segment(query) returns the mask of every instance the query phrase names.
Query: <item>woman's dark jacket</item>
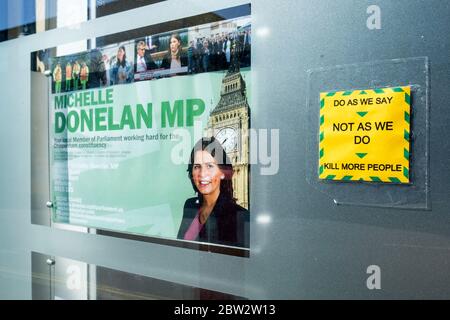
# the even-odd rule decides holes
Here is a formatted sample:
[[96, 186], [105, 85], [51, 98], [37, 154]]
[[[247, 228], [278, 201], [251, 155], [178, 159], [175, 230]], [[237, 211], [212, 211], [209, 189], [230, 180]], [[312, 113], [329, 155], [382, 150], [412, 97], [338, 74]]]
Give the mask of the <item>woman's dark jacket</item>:
[[[249, 229], [250, 224], [249, 220], [249, 211], [238, 205], [230, 199], [226, 199], [221, 193], [214, 207], [205, 224], [197, 237], [196, 241], [249, 248]], [[199, 198], [190, 198], [185, 202], [182, 221], [178, 233], [178, 238], [183, 239], [186, 232], [189, 228], [193, 220], [196, 216], [200, 207], [200, 203]]]
[[[172, 57], [171, 57], [170, 53], [164, 57], [161, 64], [161, 68], [166, 69], [170, 69], [171, 65], [171, 61]], [[180, 57], [181, 68], [188, 65], [188, 60], [186, 54], [182, 54]]]

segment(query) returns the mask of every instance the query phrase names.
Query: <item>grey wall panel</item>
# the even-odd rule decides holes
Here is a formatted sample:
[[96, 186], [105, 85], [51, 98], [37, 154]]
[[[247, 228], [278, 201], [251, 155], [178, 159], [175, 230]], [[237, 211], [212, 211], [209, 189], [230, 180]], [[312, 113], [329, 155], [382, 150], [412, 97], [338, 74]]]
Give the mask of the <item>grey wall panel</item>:
[[[256, 128], [280, 129], [280, 167], [277, 176], [261, 176], [258, 164], [252, 168], [251, 187], [251, 255], [248, 259], [49, 228], [30, 224], [30, 97], [29, 53], [35, 50], [89, 37], [95, 34], [99, 36], [240, 4], [246, 1], [218, 1], [208, 2], [172, 0], [165, 2], [84, 23], [77, 29], [61, 29], [0, 43], [0, 50], [9, 63], [0, 60], [0, 94], [2, 98], [0, 124], [0, 146], [2, 153], [0, 164], [0, 245], [1, 287], [18, 283], [14, 290], [0, 290], [1, 298], [21, 297], [30, 299], [31, 251], [70, 258], [106, 267], [178, 283], [251, 298], [448, 298], [450, 294], [449, 280], [450, 240], [449, 170], [450, 146], [447, 138], [450, 116], [447, 110], [450, 97], [449, 28], [450, 2], [438, 0], [424, 1], [375, 1], [381, 9], [382, 24], [380, 30], [369, 30], [366, 25], [368, 1], [274, 1], [258, 0], [252, 2], [253, 29], [252, 50], [253, 89], [252, 126]], [[329, 198], [312, 187], [306, 180], [308, 169], [305, 159], [307, 128], [307, 69], [416, 56], [427, 56], [430, 63], [430, 183], [431, 211], [370, 208], [358, 206], [336, 206]], [[368, 290], [366, 285], [368, 265], [378, 265], [381, 269], [381, 290]], [[263, 224], [258, 222], [259, 215], [270, 215], [271, 223]], [[20, 272], [20, 279], [9, 275], [11, 269]]]

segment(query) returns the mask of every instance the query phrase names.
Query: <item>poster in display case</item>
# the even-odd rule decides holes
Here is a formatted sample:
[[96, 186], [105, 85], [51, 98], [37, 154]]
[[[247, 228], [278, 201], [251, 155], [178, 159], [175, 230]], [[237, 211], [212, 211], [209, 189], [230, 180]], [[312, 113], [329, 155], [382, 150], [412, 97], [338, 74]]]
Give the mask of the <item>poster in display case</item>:
[[249, 139], [251, 100], [251, 15], [248, 5], [245, 14], [227, 19], [139, 37], [64, 56], [51, 56], [48, 60], [51, 82], [49, 105], [50, 190], [52, 206], [52, 222], [80, 226], [130, 236], [174, 241], [169, 243], [189, 243], [221, 248], [232, 247], [249, 253], [250, 224], [249, 177]]

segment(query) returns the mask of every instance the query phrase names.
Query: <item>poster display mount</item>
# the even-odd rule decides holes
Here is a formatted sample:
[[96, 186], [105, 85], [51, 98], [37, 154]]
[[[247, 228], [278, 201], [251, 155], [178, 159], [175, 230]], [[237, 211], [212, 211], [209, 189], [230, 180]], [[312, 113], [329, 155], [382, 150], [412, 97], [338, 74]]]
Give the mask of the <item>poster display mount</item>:
[[[49, 101], [49, 138], [52, 224], [65, 224], [96, 229], [98, 233], [155, 242], [248, 257], [250, 233], [249, 173], [250, 169], [248, 142], [252, 101], [251, 88], [251, 18], [248, 6], [243, 6], [241, 15], [223, 20], [145, 36], [65, 56], [54, 56], [49, 58], [51, 85]], [[214, 200], [213, 208], [206, 208], [205, 203]]]

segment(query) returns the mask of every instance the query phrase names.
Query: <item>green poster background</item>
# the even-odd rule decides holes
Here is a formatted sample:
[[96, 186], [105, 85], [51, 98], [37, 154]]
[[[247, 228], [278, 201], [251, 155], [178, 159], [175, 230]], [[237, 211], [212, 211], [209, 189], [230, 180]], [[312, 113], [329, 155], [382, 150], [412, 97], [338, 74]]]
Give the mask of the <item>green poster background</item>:
[[[210, 112], [219, 102], [222, 80], [226, 72], [213, 72], [186, 76], [182, 76], [109, 87], [113, 89], [113, 104], [81, 107], [74, 107], [62, 110], [55, 110], [55, 96], [52, 97], [51, 118], [52, 197], [55, 204], [52, 220], [56, 222], [144, 235], [175, 238], [182, 217], [184, 201], [195, 195], [187, 175], [187, 163], [193, 143], [203, 134], [203, 130], [194, 131], [194, 127], [186, 127], [186, 120], [182, 127], [165, 128], [161, 128], [161, 103], [168, 100], [172, 107], [175, 100], [183, 100], [186, 107], [186, 99], [201, 99], [205, 105], [204, 113], [194, 120], [201, 121], [201, 128], [206, 127]], [[120, 122], [124, 106], [129, 104], [134, 111], [137, 103], [146, 106], [150, 101], [153, 106], [152, 128], [130, 129], [107, 131], [64, 132], [59, 134], [55, 133], [54, 113], [93, 108], [114, 107], [114, 122]], [[246, 83], [248, 103], [251, 107], [251, 78], [249, 69], [242, 69], [241, 73]], [[71, 143], [78, 138], [89, 138], [99, 142], [102, 147], [83, 147], [82, 143]], [[183, 140], [170, 140], [170, 134], [184, 137]], [[62, 139], [69, 142], [69, 148], [60, 148]], [[122, 141], [107, 141], [112, 137], [122, 137]], [[181, 152], [176, 152], [175, 161], [172, 156], [174, 149]], [[168, 139], [161, 139], [161, 134], [168, 135]], [[190, 134], [190, 141], [186, 141], [186, 134]], [[158, 139], [148, 140], [156, 135]], [[131, 141], [124, 141], [127, 136]], [[139, 140], [143, 136], [143, 141]]]

